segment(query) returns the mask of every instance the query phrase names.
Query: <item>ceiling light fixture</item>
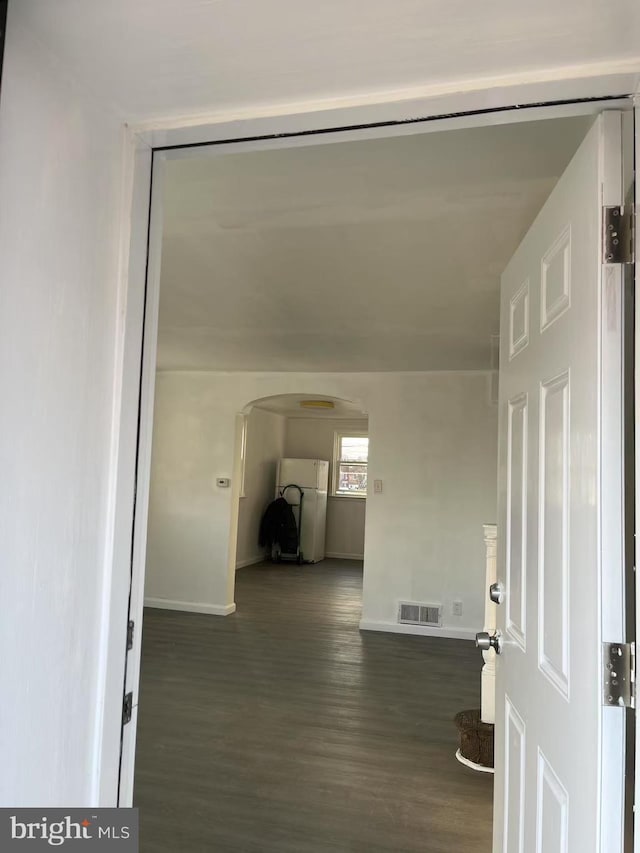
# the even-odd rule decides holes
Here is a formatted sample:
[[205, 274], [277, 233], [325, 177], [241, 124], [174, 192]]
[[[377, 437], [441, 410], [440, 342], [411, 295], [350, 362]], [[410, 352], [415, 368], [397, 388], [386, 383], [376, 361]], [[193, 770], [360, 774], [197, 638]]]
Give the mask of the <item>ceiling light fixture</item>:
[[335, 409], [335, 404], [333, 401], [325, 400], [304, 400], [300, 402], [300, 407], [304, 408], [331, 409]]

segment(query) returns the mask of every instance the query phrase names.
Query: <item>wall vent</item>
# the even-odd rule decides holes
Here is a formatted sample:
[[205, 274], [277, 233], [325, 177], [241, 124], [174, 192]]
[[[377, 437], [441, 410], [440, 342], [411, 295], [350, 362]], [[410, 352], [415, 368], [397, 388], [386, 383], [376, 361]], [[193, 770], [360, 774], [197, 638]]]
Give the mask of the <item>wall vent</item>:
[[398, 614], [398, 622], [404, 624], [420, 625], [425, 626], [441, 627], [442, 623], [442, 606], [439, 604], [429, 604], [410, 602], [400, 602]]

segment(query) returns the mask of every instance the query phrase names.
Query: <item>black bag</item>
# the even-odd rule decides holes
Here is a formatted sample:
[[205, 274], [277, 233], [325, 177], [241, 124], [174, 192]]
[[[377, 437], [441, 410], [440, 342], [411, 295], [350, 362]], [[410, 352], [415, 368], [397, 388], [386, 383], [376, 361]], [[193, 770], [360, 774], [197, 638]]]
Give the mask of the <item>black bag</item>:
[[293, 509], [286, 499], [280, 497], [269, 504], [262, 517], [259, 533], [259, 546], [271, 548], [278, 544], [282, 553], [296, 553], [298, 546], [298, 530]]

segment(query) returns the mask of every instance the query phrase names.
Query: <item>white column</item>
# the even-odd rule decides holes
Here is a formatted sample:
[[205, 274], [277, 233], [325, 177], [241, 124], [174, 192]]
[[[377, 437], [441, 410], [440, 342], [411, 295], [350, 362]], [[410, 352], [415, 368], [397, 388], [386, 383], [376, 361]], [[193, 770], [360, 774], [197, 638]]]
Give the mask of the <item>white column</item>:
[[[489, 599], [489, 588], [497, 579], [496, 555], [497, 549], [497, 528], [495, 524], [483, 524], [486, 553], [486, 575], [484, 592], [485, 596], [485, 621], [484, 630], [492, 635], [496, 631], [497, 606]], [[486, 723], [495, 724], [495, 653], [493, 649], [483, 652], [484, 664], [481, 676], [481, 720]]]

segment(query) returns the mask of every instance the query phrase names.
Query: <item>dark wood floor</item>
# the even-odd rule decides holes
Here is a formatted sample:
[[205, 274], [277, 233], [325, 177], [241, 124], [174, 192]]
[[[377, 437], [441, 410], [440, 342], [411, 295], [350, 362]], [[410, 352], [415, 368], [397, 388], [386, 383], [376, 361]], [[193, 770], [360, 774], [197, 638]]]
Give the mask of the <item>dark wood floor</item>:
[[465, 768], [455, 760], [456, 734], [452, 719], [459, 709], [478, 707], [481, 658], [470, 642], [358, 631], [363, 576], [360, 563], [331, 561], [312, 566], [258, 566], [238, 571], [236, 591], [237, 613], [227, 618], [158, 610], [145, 611], [135, 796], [140, 812], [142, 853], [193, 853], [201, 851], [241, 853], [490, 853], [492, 778]]

